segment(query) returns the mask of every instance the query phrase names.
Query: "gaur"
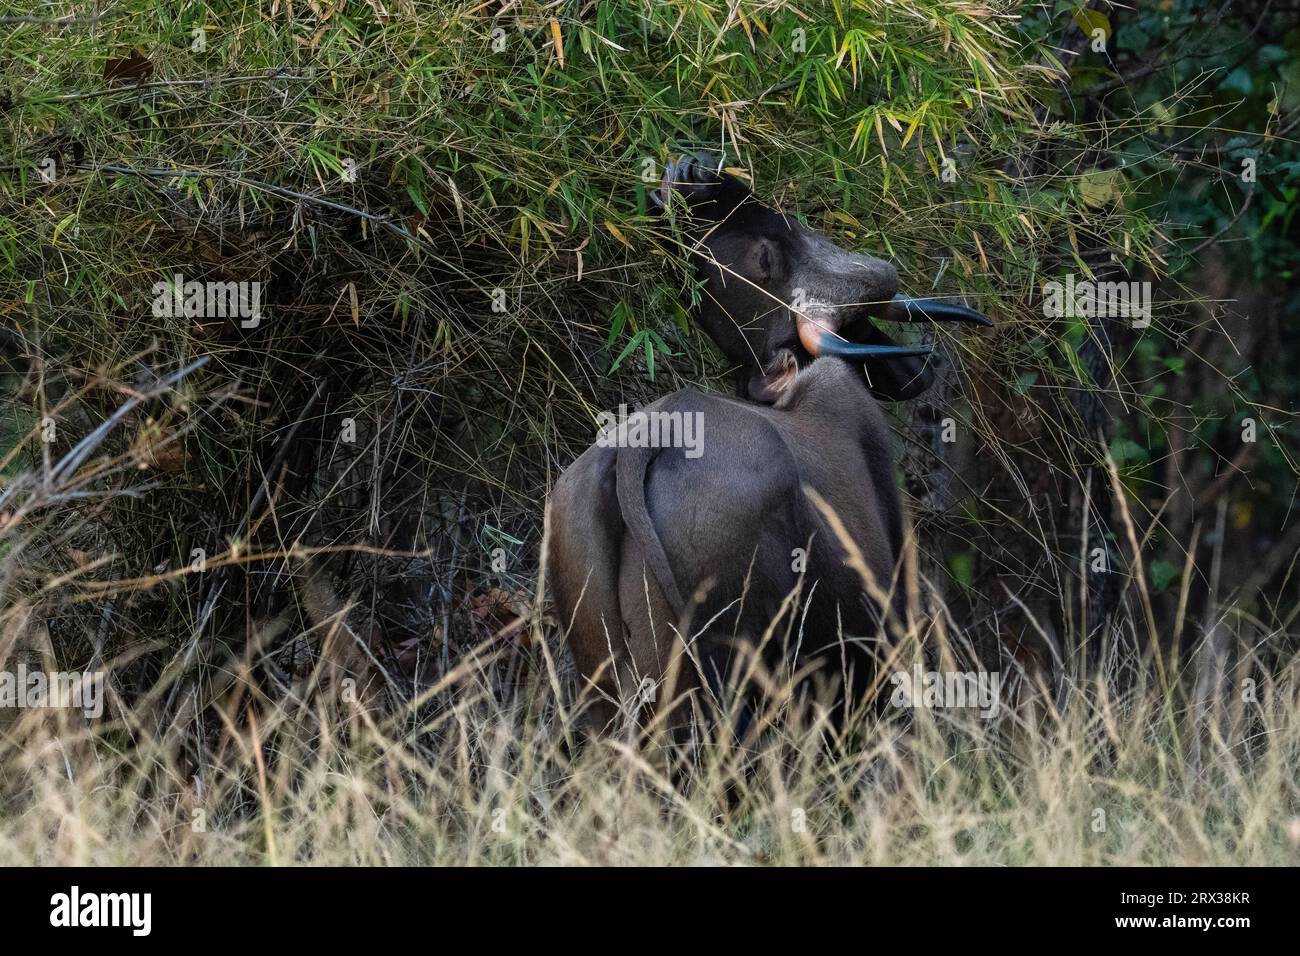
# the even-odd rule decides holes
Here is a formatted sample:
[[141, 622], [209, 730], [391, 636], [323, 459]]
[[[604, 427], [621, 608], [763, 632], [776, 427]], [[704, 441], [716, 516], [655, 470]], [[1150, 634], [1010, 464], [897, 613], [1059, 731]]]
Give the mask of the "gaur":
[[[903, 521], [886, 421], [878, 402], [912, 398], [933, 382], [925, 348], [900, 347], [868, 320], [957, 320], [989, 325], [987, 318], [963, 306], [897, 296], [898, 275], [889, 262], [840, 248], [826, 236], [759, 202], [739, 179], [714, 169], [701, 156], [671, 162], [655, 200], [682, 208], [703, 293], [693, 317], [737, 368], [737, 398], [685, 388], [652, 403], [643, 411], [691, 416], [703, 424], [699, 447], [628, 447], [645, 441], [597, 442], [567, 469], [551, 491], [547, 578], [579, 672], [597, 694], [588, 713], [598, 728], [622, 712], [640, 717], [691, 690], [719, 693], [732, 674], [738, 642], [762, 643], [762, 659], [772, 673], [790, 662], [840, 684], [841, 699], [862, 693], [874, 672], [872, 639], [882, 631], [879, 593], [892, 591], [902, 547]], [[856, 557], [840, 544], [851, 540]]]

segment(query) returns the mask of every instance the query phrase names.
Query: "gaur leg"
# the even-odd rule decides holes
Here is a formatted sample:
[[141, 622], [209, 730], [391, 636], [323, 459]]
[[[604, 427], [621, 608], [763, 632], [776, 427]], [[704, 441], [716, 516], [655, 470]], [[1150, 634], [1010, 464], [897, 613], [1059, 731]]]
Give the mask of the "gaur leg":
[[555, 599], [561, 631], [565, 633], [580, 675], [588, 685], [584, 690], [587, 723], [598, 731], [616, 719], [619, 693], [615, 664], [626, 655], [623, 620], [618, 601], [622, 526], [615, 489], [616, 449], [592, 446], [558, 480], [550, 497], [550, 523], [547, 552], [547, 579]]
[[[692, 710], [691, 694], [700, 687], [698, 669], [683, 641], [689, 636], [689, 612], [686, 621], [679, 621], [656, 580], [630, 540], [624, 538], [619, 578], [619, 600], [626, 626], [626, 651], [618, 677], [623, 700], [629, 703], [629, 715], [634, 715], [644, 724], [651, 720], [662, 720], [681, 739], [689, 726]], [[665, 714], [664, 707], [674, 707], [673, 713]]]

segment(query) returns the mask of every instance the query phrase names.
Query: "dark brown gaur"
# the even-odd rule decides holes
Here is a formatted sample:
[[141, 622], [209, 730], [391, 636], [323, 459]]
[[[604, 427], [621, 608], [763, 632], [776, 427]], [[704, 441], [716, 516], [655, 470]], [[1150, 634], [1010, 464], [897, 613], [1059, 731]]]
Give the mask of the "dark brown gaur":
[[[769, 674], [790, 663], [841, 684], [848, 700], [863, 692], [873, 673], [872, 643], [881, 630], [880, 593], [891, 593], [902, 548], [903, 522], [887, 425], [877, 400], [905, 400], [923, 392], [932, 381], [927, 349], [898, 346], [869, 319], [990, 322], [965, 306], [898, 296], [896, 269], [884, 260], [844, 250], [821, 234], [755, 200], [738, 178], [717, 172], [700, 156], [671, 163], [655, 200], [665, 207], [675, 193], [686, 215], [703, 292], [694, 318], [738, 368], [736, 399], [684, 388], [653, 403], [643, 411], [702, 415], [702, 447], [694, 458], [681, 447], [590, 447], [560, 477], [551, 494], [547, 578], [580, 675], [598, 692], [588, 713], [596, 727], [604, 727], [620, 713], [642, 718], [665, 702], [706, 686], [715, 696], [734, 675], [739, 642], [757, 646]], [[864, 587], [863, 569], [880, 590]], [[851, 540], [860, 562], [840, 544]]]

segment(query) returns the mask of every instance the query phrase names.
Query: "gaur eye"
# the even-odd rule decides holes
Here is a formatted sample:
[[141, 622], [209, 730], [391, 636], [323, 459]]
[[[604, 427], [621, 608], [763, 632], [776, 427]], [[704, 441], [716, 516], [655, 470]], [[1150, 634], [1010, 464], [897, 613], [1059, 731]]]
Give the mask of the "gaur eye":
[[773, 277], [776, 271], [776, 254], [772, 243], [766, 240], [759, 240], [757, 254], [757, 266], [762, 279], [769, 279]]

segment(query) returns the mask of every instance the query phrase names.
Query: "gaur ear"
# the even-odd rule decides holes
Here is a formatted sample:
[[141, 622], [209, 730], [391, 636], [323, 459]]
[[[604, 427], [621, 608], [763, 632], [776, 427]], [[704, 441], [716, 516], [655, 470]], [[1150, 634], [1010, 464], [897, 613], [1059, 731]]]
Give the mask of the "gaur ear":
[[723, 220], [751, 196], [750, 190], [735, 177], [722, 172], [721, 155], [714, 153], [701, 152], [686, 154], [669, 162], [659, 187], [648, 194], [653, 208], [666, 209], [675, 195], [684, 203], [693, 218], [715, 223]]

